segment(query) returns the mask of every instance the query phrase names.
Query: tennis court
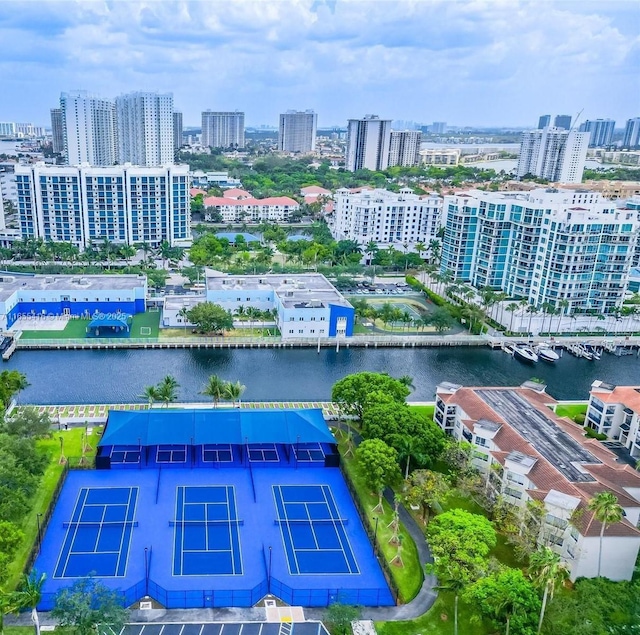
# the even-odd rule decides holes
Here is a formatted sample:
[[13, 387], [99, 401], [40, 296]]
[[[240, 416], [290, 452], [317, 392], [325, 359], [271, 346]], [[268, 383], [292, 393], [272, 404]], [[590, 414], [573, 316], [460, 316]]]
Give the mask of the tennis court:
[[341, 518], [331, 490], [328, 485], [290, 485], [286, 486], [274, 485], [273, 490], [277, 515], [276, 521], [280, 528], [290, 574], [360, 574], [354, 557], [345, 527], [348, 521]]
[[136, 505], [138, 498], [138, 487], [82, 487], [79, 492], [70, 520], [62, 524], [66, 531], [54, 573], [54, 578], [77, 578], [92, 574], [101, 577], [125, 577], [128, 555], [135, 521]]
[[238, 520], [235, 494], [233, 486], [177, 486], [174, 535], [173, 576], [227, 575], [243, 575], [239, 529], [242, 521]]
[[368, 301], [368, 304], [377, 311], [381, 310], [385, 304], [390, 304], [394, 309], [398, 309], [404, 313], [405, 312], [409, 314], [413, 320], [419, 320], [423, 314], [419, 312], [415, 305], [409, 303], [393, 301]]

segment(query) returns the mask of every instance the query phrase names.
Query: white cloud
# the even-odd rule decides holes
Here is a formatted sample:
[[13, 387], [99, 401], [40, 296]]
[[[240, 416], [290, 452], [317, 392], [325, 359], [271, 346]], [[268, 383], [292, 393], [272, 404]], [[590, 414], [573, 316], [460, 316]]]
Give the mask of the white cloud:
[[[0, 113], [1, 119], [19, 118], [20, 111], [41, 122], [60, 91], [81, 86], [108, 96], [135, 89], [172, 90], [189, 123], [197, 123], [202, 108], [244, 108], [249, 122], [273, 122], [282, 108], [316, 108], [321, 124], [338, 123], [371, 111], [394, 118], [481, 124], [532, 124], [541, 112], [574, 112], [585, 105], [589, 116], [637, 117], [638, 104], [631, 97], [638, 78], [638, 34], [629, 35], [630, 3], [613, 2], [602, 9], [594, 3], [499, 0], [442, 1], [260, 0], [173, 1], [83, 0], [76, 2], [5, 2], [0, 5], [0, 36], [7, 60], [0, 62], [0, 78], [8, 92], [7, 106], [16, 114]], [[25, 103], [20, 94], [32, 83], [37, 83], [48, 103]], [[28, 64], [28, 77], [21, 73]]]

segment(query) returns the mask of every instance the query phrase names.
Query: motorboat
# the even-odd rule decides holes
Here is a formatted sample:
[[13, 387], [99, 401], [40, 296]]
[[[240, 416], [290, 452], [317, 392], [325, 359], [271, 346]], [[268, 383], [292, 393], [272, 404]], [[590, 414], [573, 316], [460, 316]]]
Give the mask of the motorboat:
[[601, 352], [592, 345], [590, 344], [585, 344], [584, 347], [587, 352], [591, 354], [592, 358], [592, 360], [600, 360], [601, 358]]
[[508, 354], [513, 356], [516, 347], [514, 344], [510, 343], [506, 343], [502, 345], [502, 350]]
[[542, 343], [537, 346], [535, 350], [540, 360], [550, 363], [555, 363], [560, 357], [556, 352], [549, 344]]
[[517, 346], [514, 351], [514, 356], [521, 361], [528, 363], [536, 363], [538, 360], [538, 356], [532, 347], [524, 345], [525, 346]]

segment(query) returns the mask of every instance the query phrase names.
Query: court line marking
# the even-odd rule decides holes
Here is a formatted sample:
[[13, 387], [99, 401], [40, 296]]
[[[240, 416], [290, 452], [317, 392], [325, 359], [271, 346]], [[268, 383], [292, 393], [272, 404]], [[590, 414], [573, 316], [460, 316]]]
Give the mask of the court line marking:
[[339, 512], [339, 510], [331, 489], [327, 486], [322, 486], [321, 489], [331, 516], [336, 533], [341, 546], [347, 567], [349, 570], [349, 574], [360, 574], [360, 572], [354, 552], [349, 540], [347, 532], [344, 529], [344, 524], [341, 523], [342, 532], [346, 541], [346, 545], [349, 549], [356, 568], [355, 572], [351, 570], [351, 566], [344, 545], [343, 541], [337, 526], [336, 520], [333, 515], [333, 511], [329, 503], [327, 493], [331, 498], [334, 509]]
[[[180, 573], [174, 573], [174, 566], [171, 567], [171, 577], [200, 577], [209, 575], [219, 577], [244, 575], [242, 559], [242, 552], [239, 529], [237, 509], [237, 499], [235, 495], [235, 485], [212, 484], [210, 485], [189, 485], [176, 487], [176, 508], [174, 528], [173, 563], [175, 563], [176, 540], [175, 533], [177, 526], [183, 527]], [[225, 521], [230, 529], [235, 528], [240, 559], [240, 571], [236, 573], [236, 567], [232, 566], [232, 573], [206, 573], [188, 574], [184, 572], [184, 554], [225, 553], [231, 553], [233, 564], [233, 541], [227, 550], [204, 550], [184, 549], [184, 528], [187, 523], [184, 512], [188, 506], [204, 506], [206, 514], [207, 505], [219, 505], [226, 506], [227, 512], [227, 519], [222, 519], [221, 524]], [[227, 501], [229, 500], [228, 491], [233, 492], [234, 504], [236, 508], [235, 518], [230, 521], [230, 505], [224, 500], [218, 501], [186, 503], [186, 489], [201, 489], [215, 491], [225, 490], [225, 496]], [[179, 518], [178, 507], [178, 497], [177, 493], [179, 489], [183, 489], [182, 518]], [[203, 523], [206, 533], [206, 515]]]
[[[359, 569], [355, 554], [350, 544], [346, 530], [344, 532], [347, 543], [351, 551], [352, 558], [356, 567], [356, 571], [352, 571], [343, 545], [346, 544], [341, 539], [339, 534], [336, 530], [341, 547], [341, 550], [315, 550], [316, 553], [328, 552], [326, 553], [339, 552], [343, 554], [348, 570], [347, 572], [334, 572], [300, 573], [298, 569], [298, 575], [328, 576], [343, 575], [362, 575]], [[333, 496], [330, 486], [323, 484], [307, 484], [301, 485], [289, 484], [285, 486], [272, 486], [282, 489], [282, 487], [293, 488], [318, 488], [323, 495], [324, 501], [312, 501], [311, 503], [303, 502], [304, 505], [315, 504], [326, 504], [329, 509], [331, 517], [328, 519], [317, 519], [320, 520], [331, 520], [334, 525], [341, 519], [335, 517], [329, 505], [325, 490], [327, 488], [335, 509], [339, 511], [338, 507]], [[309, 550], [295, 549], [292, 541], [292, 546], [294, 553], [298, 551], [315, 551]], [[284, 497], [282, 497], [283, 505], [283, 509], [286, 514], [286, 509], [284, 506]], [[297, 575], [290, 572], [291, 568], [289, 567], [290, 575]], [[285, 556], [287, 555], [285, 544]], [[289, 565], [289, 561], [287, 557], [287, 564]], [[290, 501], [298, 503], [299, 501]], [[289, 523], [287, 518], [287, 525]]]
[[[125, 523], [123, 526], [121, 541], [120, 555], [117, 562], [116, 575], [120, 565], [120, 563], [124, 554], [124, 538], [127, 531], [127, 523], [129, 522], [133, 523], [135, 520], [137, 512], [137, 506], [139, 499], [139, 492], [138, 487], [131, 487], [125, 517]], [[126, 577], [126, 571], [128, 567], [130, 549], [133, 538], [133, 532], [134, 526], [131, 524], [126, 552], [126, 556], [124, 566], [124, 570], [122, 576], [114, 576], [117, 577]], [[133, 507], [131, 504], [131, 498], [135, 490], [135, 497]], [[131, 515], [132, 519], [127, 518]]]
[[[58, 579], [65, 579], [65, 573], [71, 549], [71, 545], [70, 545], [66, 555], [65, 562], [60, 576], [56, 575], [58, 568], [63, 557], [64, 548], [67, 543], [67, 539], [74, 524], [70, 523], [67, 528], [60, 550], [59, 556], [53, 571], [53, 578]], [[78, 503], [83, 492], [87, 488], [80, 488], [78, 492], [71, 516], [72, 520], [73, 519]], [[75, 529], [77, 532], [77, 524]]]
[[[273, 485], [274, 498], [276, 499], [275, 493], [277, 488], [280, 496], [280, 500], [283, 512], [285, 517], [287, 530], [288, 534], [289, 534], [292, 556], [295, 562], [296, 569], [296, 573], [293, 574], [287, 552], [287, 546], [285, 542], [284, 532], [282, 529], [282, 524], [280, 524], [280, 531], [283, 542], [284, 549], [290, 574], [293, 575], [299, 575], [300, 571], [299, 564], [297, 559], [295, 546], [291, 530], [291, 526], [288, 520], [288, 516], [286, 510], [284, 498], [281, 485]], [[276, 501], [276, 511], [279, 517], [278, 509], [277, 498]]]

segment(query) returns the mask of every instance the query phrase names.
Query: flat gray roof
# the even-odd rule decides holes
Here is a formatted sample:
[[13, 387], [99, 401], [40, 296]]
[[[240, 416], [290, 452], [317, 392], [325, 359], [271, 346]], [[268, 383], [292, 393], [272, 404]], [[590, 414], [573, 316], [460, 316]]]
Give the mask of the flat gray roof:
[[92, 275], [64, 275], [60, 274], [27, 276], [8, 273], [0, 274], [0, 300], [5, 301], [16, 291], [20, 290], [31, 291], [55, 290], [59, 291], [122, 290], [130, 290], [146, 285], [145, 277], [132, 274]]
[[534, 407], [513, 389], [478, 389], [473, 391], [483, 400], [571, 482], [592, 482], [597, 479], [579, 468], [579, 464], [601, 464], [600, 460], [583, 447], [552, 420]]
[[206, 276], [207, 291], [229, 290], [273, 290], [286, 308], [301, 308], [333, 304], [348, 307], [352, 306], [336, 288], [322, 274], [312, 273], [308, 274], [286, 275], [280, 274]]

